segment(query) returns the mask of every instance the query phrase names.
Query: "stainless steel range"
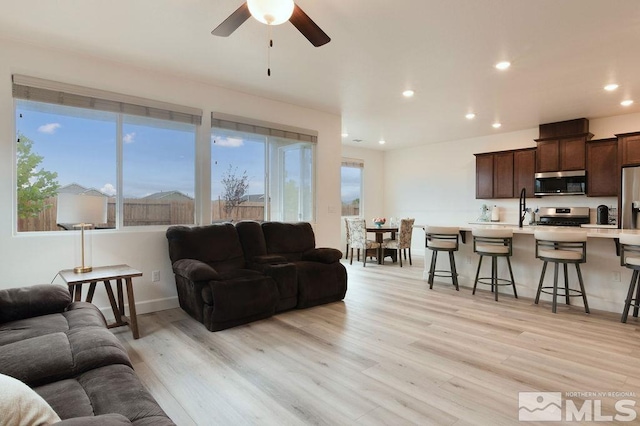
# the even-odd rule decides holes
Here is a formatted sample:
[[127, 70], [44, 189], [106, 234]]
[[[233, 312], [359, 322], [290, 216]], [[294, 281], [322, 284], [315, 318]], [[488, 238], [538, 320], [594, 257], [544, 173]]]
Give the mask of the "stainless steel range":
[[539, 209], [539, 219], [536, 223], [537, 225], [558, 226], [576, 226], [578, 227], [583, 224], [588, 224], [590, 221], [590, 211], [589, 207], [547, 207]]

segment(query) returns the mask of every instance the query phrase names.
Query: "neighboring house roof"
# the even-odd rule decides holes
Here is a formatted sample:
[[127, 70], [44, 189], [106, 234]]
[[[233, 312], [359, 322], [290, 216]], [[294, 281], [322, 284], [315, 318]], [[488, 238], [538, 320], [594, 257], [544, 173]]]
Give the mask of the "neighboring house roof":
[[241, 197], [241, 202], [263, 202], [264, 200], [264, 194], [248, 194]]
[[168, 200], [180, 201], [185, 200], [193, 200], [193, 198], [179, 191], [163, 191], [154, 193], [141, 198], [145, 199]]
[[108, 197], [108, 195], [94, 188], [87, 188], [83, 186], [76, 183], [65, 185], [58, 189], [58, 193], [63, 193], [82, 194], [94, 196], [101, 196]]

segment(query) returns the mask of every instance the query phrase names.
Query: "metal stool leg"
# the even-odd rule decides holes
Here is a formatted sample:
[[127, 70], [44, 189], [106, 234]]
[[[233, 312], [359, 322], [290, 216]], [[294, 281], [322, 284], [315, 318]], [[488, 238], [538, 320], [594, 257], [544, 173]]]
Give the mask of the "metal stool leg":
[[459, 287], [458, 283], [457, 274], [455, 263], [455, 260], [453, 251], [449, 251], [450, 267], [452, 278], [453, 283], [457, 291], [459, 291]]
[[430, 289], [434, 288], [433, 287], [434, 278], [436, 263], [438, 251], [433, 249], [432, 254], [431, 263], [430, 268], [428, 282], [430, 285]]
[[544, 261], [542, 270], [539, 282], [539, 284], [534, 304], [538, 304], [542, 288], [547, 266], [548, 261]]
[[576, 269], [579, 283], [584, 305], [585, 307], [585, 311], [586, 313], [590, 313], [585, 290], [584, 287], [583, 280], [581, 272], [581, 270], [578, 263], [576, 263]]
[[552, 308], [552, 312], [556, 314], [557, 308], [557, 301], [558, 279], [558, 271], [559, 267], [558, 262], [554, 262], [554, 284], [553, 293]]
[[514, 293], [514, 297], [517, 299], [518, 298], [517, 293], [516, 287], [511, 265], [509, 256], [506, 257], [506, 258], [510, 276]]
[[563, 264], [564, 274], [565, 294], [565, 304], [570, 305], [569, 287], [568, 276], [568, 267], [566, 263]]
[[477, 285], [479, 277], [480, 269], [481, 269], [481, 265], [483, 258], [483, 257], [481, 254], [479, 258], [478, 266], [473, 288], [472, 295], [475, 295]]
[[631, 300], [634, 304], [633, 316], [636, 317], [638, 317], [639, 306], [640, 296], [640, 286], [637, 286], [637, 289], [636, 298]]
[[492, 274], [491, 278], [492, 284], [492, 289], [495, 289], [495, 301], [498, 301], [498, 289], [497, 268], [497, 258], [496, 256], [492, 256]]
[[[628, 292], [623, 311], [621, 319], [622, 324], [627, 322], [628, 314], [632, 301], [634, 290], [638, 280], [638, 276], [639, 272], [638, 270], [634, 270], [632, 276], [629, 287]], [[638, 303], [636, 299], [636, 304]]]

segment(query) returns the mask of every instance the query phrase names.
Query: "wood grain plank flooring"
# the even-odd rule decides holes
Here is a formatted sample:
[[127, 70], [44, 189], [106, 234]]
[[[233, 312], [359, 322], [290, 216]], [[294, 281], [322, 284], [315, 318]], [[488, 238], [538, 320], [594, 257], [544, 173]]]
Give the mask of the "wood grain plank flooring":
[[[139, 316], [141, 338], [135, 341], [127, 327], [113, 330], [125, 346], [142, 381], [178, 425], [404, 425], [518, 425], [518, 392], [635, 392], [640, 398], [640, 320], [630, 317], [627, 324], [620, 324], [620, 314], [598, 311], [586, 315], [581, 307], [559, 305], [557, 314], [551, 313], [549, 300], [543, 299], [539, 305], [526, 298], [515, 299], [505, 291], [495, 303], [492, 293], [480, 289], [474, 297], [468, 287], [456, 292], [449, 280], [437, 279], [432, 291], [422, 277], [422, 258], [409, 266], [345, 263], [349, 276], [349, 288], [344, 302], [282, 313], [268, 319], [213, 334], [178, 308]], [[615, 415], [615, 398], [603, 398], [603, 415]], [[626, 424], [640, 424], [639, 418]], [[577, 403], [585, 399], [570, 397]]]

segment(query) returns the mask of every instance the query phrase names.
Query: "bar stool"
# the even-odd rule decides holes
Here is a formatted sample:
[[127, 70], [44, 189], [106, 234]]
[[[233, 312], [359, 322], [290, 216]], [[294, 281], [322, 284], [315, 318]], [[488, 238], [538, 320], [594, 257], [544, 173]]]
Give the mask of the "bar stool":
[[[515, 298], [518, 298], [510, 260], [512, 253], [512, 245], [513, 231], [509, 229], [498, 229], [472, 228], [473, 242], [473, 250], [480, 256], [472, 294], [475, 294], [478, 283], [483, 284], [490, 285], [491, 289], [495, 296], [495, 301], [498, 301], [498, 285], [512, 285]], [[509, 269], [510, 280], [499, 278], [498, 275], [497, 261], [499, 257], [505, 258]], [[479, 277], [482, 261], [484, 256], [491, 256], [491, 277]]]
[[621, 265], [633, 270], [632, 276], [629, 287], [621, 319], [621, 323], [626, 323], [630, 307], [634, 306], [633, 316], [637, 318], [640, 306], [640, 286], [637, 287], [636, 297], [633, 299], [634, 290], [638, 284], [638, 280], [640, 268], [640, 235], [632, 235], [622, 234], [619, 239], [620, 247], [620, 259]]
[[[459, 250], [459, 227], [426, 226], [425, 230], [426, 234], [426, 247], [433, 251], [430, 266], [428, 282], [432, 290], [434, 277], [451, 277], [454, 286], [458, 292], [459, 288], [455, 263], [454, 252]], [[450, 265], [450, 271], [442, 270], [436, 270], [437, 254], [442, 251], [448, 252]]]
[[[536, 241], [535, 254], [536, 258], [543, 260], [544, 262], [535, 300], [535, 303], [538, 304], [541, 292], [553, 295], [552, 304], [552, 312], [556, 314], [557, 302], [557, 295], [564, 296], [566, 304], [570, 306], [570, 297], [582, 297], [586, 313], [590, 313], [579, 264], [586, 262], [586, 247], [587, 235], [586, 231], [551, 231], [535, 230], [534, 235]], [[567, 265], [570, 263], [575, 264], [580, 290], [570, 289], [568, 282], [568, 270]], [[548, 261], [555, 263], [554, 276], [554, 286], [542, 286]], [[558, 293], [558, 265], [563, 264], [564, 276], [564, 293]]]

